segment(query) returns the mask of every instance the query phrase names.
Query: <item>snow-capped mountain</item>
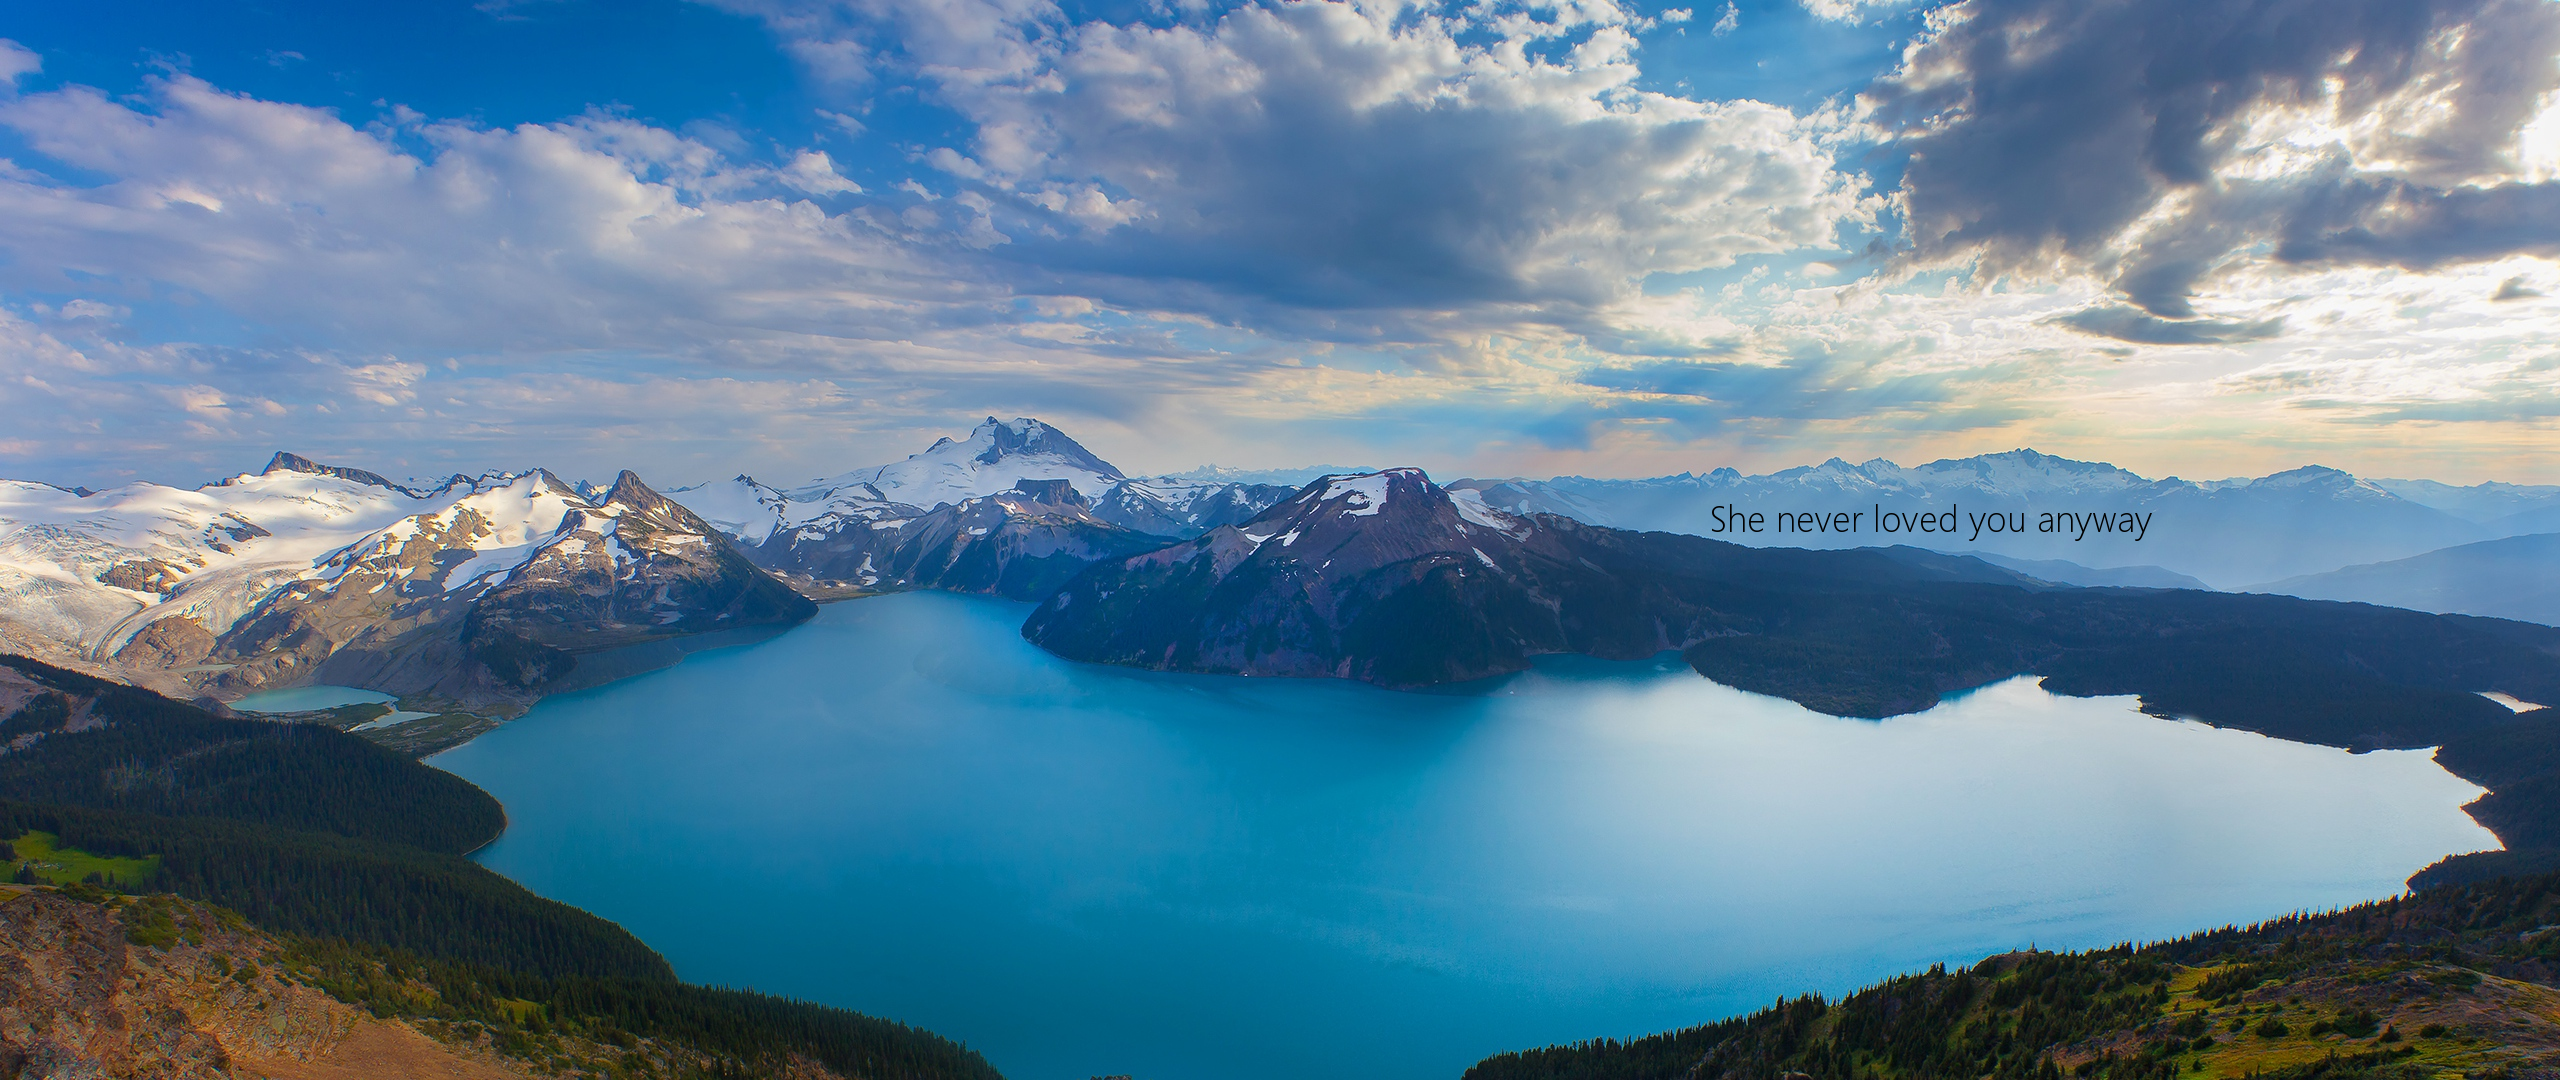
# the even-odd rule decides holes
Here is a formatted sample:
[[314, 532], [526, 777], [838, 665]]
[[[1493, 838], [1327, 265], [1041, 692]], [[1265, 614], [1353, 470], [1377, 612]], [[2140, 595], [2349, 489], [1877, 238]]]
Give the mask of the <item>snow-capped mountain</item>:
[[[1478, 491], [1486, 503], [1518, 512], [1552, 512], [1611, 527], [1682, 532], [1753, 545], [1828, 547], [1912, 544], [1945, 551], [1983, 551], [2021, 559], [2066, 560], [2088, 567], [2158, 566], [2223, 588], [2408, 555], [2484, 538], [2498, 529], [2404, 496], [2391, 487], [2418, 490], [2411, 482], [2370, 482], [2331, 468], [2310, 466], [2258, 478], [2199, 482], [2173, 478], [2151, 480], [2115, 466], [2020, 450], [1906, 467], [1881, 459], [1854, 464], [1838, 459], [1753, 477], [1731, 469], [1639, 480], [1560, 477], [1549, 480], [1458, 480], [1453, 489]], [[1884, 535], [1870, 527], [1853, 533], [1744, 533], [1717, 529], [1720, 506], [1750, 512], [1960, 511], [1964, 513], [2149, 513], [2151, 524], [2142, 535], [1975, 531], [1961, 514], [1957, 533]], [[2474, 499], [2490, 506], [2533, 505], [2528, 488], [2522, 497]]]
[[1131, 478], [1053, 427], [1032, 418], [987, 418], [963, 440], [944, 439], [900, 462], [857, 470], [787, 489], [770, 486], [746, 476], [669, 492], [739, 544], [758, 565], [807, 582], [812, 589], [946, 588], [1036, 599], [1086, 561], [1142, 550], [1251, 517], [1294, 490], [1275, 486], [1174, 477]]
[[[0, 629], [10, 650], [101, 668], [167, 690], [229, 698], [260, 688], [331, 682], [474, 705], [519, 706], [543, 690], [515, 654], [532, 655], [551, 679], [576, 666], [574, 655], [643, 640], [803, 619], [814, 608], [744, 560], [718, 531], [629, 475], [597, 498], [541, 470], [453, 479], [425, 492], [366, 473], [279, 453], [266, 469], [189, 491], [144, 483], [85, 496], [39, 484], [0, 481]], [[544, 626], [575, 626], [565, 648]]]
[[[1420, 470], [1398, 470], [1321, 479], [1248, 523], [1086, 570], [1036, 609], [1023, 626], [1024, 638], [1069, 659], [1164, 670], [1350, 679], [1417, 687], [1520, 670], [1544, 652], [1630, 659], [1678, 648], [1692, 667], [1716, 681], [1842, 716], [1885, 717], [1927, 708], [1949, 693], [2031, 673], [2059, 694], [2141, 696], [2146, 710], [2347, 748], [2430, 746], [2508, 719], [2481, 691], [2534, 702], [2560, 690], [2560, 630], [2365, 606], [2193, 590], [2061, 587], [1969, 558], [1905, 547], [1834, 550], [1743, 546], [1680, 534], [1611, 529], [1548, 513], [1512, 514], [1432, 483]], [[2329, 482], [2317, 476], [2295, 478], [2314, 490]]]
[[[1172, 670], [1355, 679], [1393, 686], [1429, 685], [1520, 670], [1532, 655], [1567, 652], [1631, 660], [1731, 631], [1732, 616], [1701, 600], [1709, 574], [1674, 583], [1661, 573], [1663, 541], [1744, 554], [1751, 548], [1598, 528], [1552, 513], [1515, 514], [1488, 506], [1473, 490], [1444, 490], [1419, 469], [1401, 469], [1321, 478], [1246, 523], [1215, 528], [1194, 539], [1090, 568], [1047, 599], [1024, 623], [1025, 639], [1071, 659]], [[1917, 553], [1921, 562], [1861, 552], [1827, 557], [1909, 581], [1977, 580], [2040, 587], [2041, 583], [1971, 560]]]

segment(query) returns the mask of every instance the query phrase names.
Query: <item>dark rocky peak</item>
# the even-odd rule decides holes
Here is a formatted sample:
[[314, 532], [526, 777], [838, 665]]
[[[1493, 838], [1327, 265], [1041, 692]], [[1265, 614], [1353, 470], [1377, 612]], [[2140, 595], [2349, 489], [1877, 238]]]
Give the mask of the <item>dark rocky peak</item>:
[[1245, 524], [1230, 528], [1238, 540], [1256, 547], [1250, 556], [1258, 561], [1297, 561], [1330, 576], [1355, 574], [1389, 564], [1440, 554], [1471, 560], [1488, 558], [1528, 537], [1535, 528], [1529, 520], [1493, 510], [1477, 499], [1460, 500], [1417, 468], [1395, 468], [1374, 473], [1324, 476]]
[[1060, 431], [1036, 419], [1020, 418], [1005, 422], [989, 415], [972, 433], [972, 442], [983, 439], [988, 443], [973, 459], [981, 464], [995, 465], [1011, 455], [1043, 455], [1095, 472], [1109, 479], [1120, 479], [1124, 476], [1116, 467], [1101, 459]]
[[1089, 504], [1068, 479], [1020, 479], [1013, 490], [999, 497], [1015, 503], [1025, 502], [1046, 507], [1085, 507]]
[[621, 505], [632, 509], [655, 510], [669, 501], [644, 483], [636, 472], [626, 469], [621, 471], [601, 502], [604, 505]]
[[725, 535], [687, 508], [655, 491], [634, 472], [626, 469], [621, 471], [602, 499], [596, 501], [599, 509], [620, 512], [627, 526], [635, 522], [660, 530], [710, 537]]
[[1450, 497], [1419, 468], [1404, 467], [1359, 474], [1339, 474], [1320, 477], [1299, 490], [1295, 496], [1264, 511], [1253, 523], [1277, 520], [1302, 521], [1318, 516], [1370, 517], [1386, 512], [1391, 505], [1399, 516], [1421, 511], [1427, 514], [1433, 505], [1447, 503]]
[[385, 488], [413, 495], [417, 493], [378, 474], [369, 471], [339, 466], [324, 465], [290, 452], [278, 451], [258, 475], [269, 475], [279, 472], [291, 472], [332, 477]]

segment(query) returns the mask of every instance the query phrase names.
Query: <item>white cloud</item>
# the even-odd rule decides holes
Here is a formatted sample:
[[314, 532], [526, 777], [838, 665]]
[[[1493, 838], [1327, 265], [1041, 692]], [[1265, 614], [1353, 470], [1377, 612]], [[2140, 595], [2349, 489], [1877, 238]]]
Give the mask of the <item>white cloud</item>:
[[[494, 129], [394, 112], [373, 126], [172, 76], [127, 99], [77, 88], [0, 99], [0, 123], [36, 152], [0, 169], [0, 398], [8, 472], [79, 483], [108, 478], [26, 465], [218, 474], [284, 446], [387, 470], [539, 463], [678, 481], [751, 471], [810, 476], [909, 452], [961, 415], [1044, 414], [1136, 468], [1292, 461], [1313, 438], [1371, 460], [1497, 453], [1480, 467], [1617, 473], [2036, 446], [2174, 470], [2183, 446], [2272, 461], [2317, 446], [2335, 463], [2427, 424], [2435, 447], [2546, 447], [2560, 400], [2548, 343], [2560, 337], [2560, 263], [2521, 257], [2432, 271], [2240, 261], [2199, 280], [2191, 301], [2204, 321], [2285, 320], [2283, 340], [2133, 347], [2073, 330], [2060, 317], [2118, 301], [2086, 267], [2038, 283], [1872, 276], [1876, 261], [1832, 245], [1878, 209], [1835, 162], [1848, 122], [1749, 102], [1700, 102], [1641, 90], [1632, 15], [1604, 1], [1499, 13], [1296, 0], [1156, 26], [1072, 25], [1045, 3], [918, 2], [777, 15], [777, 27], [860, 50], [863, 80], [915, 72], [971, 125], [949, 148], [908, 147], [913, 174], [856, 185], [824, 151], [787, 147], [760, 164], [735, 147], [608, 115]], [[188, 312], [251, 328], [258, 349], [123, 338]], [[2234, 160], [2340, 145], [2280, 116], [2234, 143]], [[1647, 277], [1741, 263], [1730, 285], [1662, 292]]]
[[13, 40], [0, 38], [0, 92], [13, 91], [18, 81], [25, 76], [42, 70], [42, 61], [40, 55]]
[[0, 121], [49, 157], [109, 178], [86, 187], [24, 174], [0, 177], [0, 240], [16, 257], [4, 272], [22, 287], [62, 288], [65, 272], [114, 278], [136, 288], [167, 285], [214, 299], [243, 316], [376, 348], [532, 349], [662, 345], [765, 329], [875, 337], [924, 329], [970, 305], [1002, 304], [1002, 289], [964, 285], [856, 214], [829, 214], [787, 195], [857, 191], [820, 152], [801, 154], [779, 172], [729, 164], [707, 146], [663, 130], [606, 118], [496, 130], [428, 123], [409, 130], [434, 152], [423, 158], [402, 150], [391, 133], [359, 130], [321, 110], [254, 100], [183, 77], [158, 84], [148, 113], [80, 88], [28, 96], [0, 107]]
[[1915, 0], [1801, 0], [1802, 6], [1817, 19], [1833, 22], [1852, 23], [1861, 21], [1872, 14], [1878, 14], [1910, 6]]
[[1858, 178], [1836, 171], [1817, 122], [1756, 102], [1699, 102], [1638, 89], [1633, 28], [1649, 24], [1610, 0], [1579, 0], [1503, 8], [1308, 0], [1239, 6], [1213, 19], [1168, 25], [1069, 23], [1051, 3], [893, 0], [842, 4], [747, 3], [792, 41], [870, 32], [975, 125], [970, 153], [933, 150], [933, 167], [984, 188], [1050, 242], [1023, 244], [1008, 257], [1071, 265], [1088, 278], [1077, 286], [1132, 307], [1193, 309], [1216, 318], [1303, 331], [1315, 323], [1274, 309], [1372, 309], [1484, 310], [1489, 321], [1562, 320], [1635, 289], [1646, 275], [1725, 266], [1740, 257], [1830, 244], [1842, 224], [1867, 221]]

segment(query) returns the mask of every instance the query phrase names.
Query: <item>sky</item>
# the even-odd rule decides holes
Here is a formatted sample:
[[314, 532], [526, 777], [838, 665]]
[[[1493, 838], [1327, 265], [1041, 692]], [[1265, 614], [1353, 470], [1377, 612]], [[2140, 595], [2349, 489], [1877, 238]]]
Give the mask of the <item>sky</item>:
[[1886, 457], [1906, 463], [2022, 447], [2191, 479], [2256, 475], [2316, 462], [2374, 476], [2560, 483], [2560, 11], [2554, 0], [1725, 0], [1719, 4], [1161, 0], [249, 0], [101, 0], [0, 11], [0, 476], [101, 487], [137, 479], [186, 484], [255, 468], [276, 448], [401, 476], [541, 465], [577, 477], [631, 468], [666, 487], [745, 473], [786, 482], [899, 458], [989, 415], [1042, 417], [1131, 472], [1349, 462], [1422, 465], [1438, 474], [1639, 476]]

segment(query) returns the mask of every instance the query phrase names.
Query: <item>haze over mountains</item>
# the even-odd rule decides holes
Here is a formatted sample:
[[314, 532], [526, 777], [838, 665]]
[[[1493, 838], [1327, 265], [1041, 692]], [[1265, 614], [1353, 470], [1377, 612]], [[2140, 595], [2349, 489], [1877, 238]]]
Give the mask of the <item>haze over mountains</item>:
[[[1550, 511], [1613, 527], [1694, 533], [1747, 543], [1840, 548], [1901, 541], [1946, 550], [1983, 550], [2018, 559], [2063, 560], [2091, 567], [2158, 566], [2223, 590], [2533, 531], [2538, 522], [2560, 520], [2560, 488], [2497, 484], [2457, 487], [2424, 481], [2365, 480], [2329, 467], [2308, 466], [2259, 478], [2206, 481], [2148, 479], [2114, 466], [2019, 450], [1907, 467], [1879, 459], [1855, 465], [1838, 459], [1755, 477], [1728, 469], [1635, 481], [1563, 477], [1550, 480], [1457, 481], [1452, 488], [1475, 488], [1491, 504], [1518, 512]], [[1974, 534], [1960, 518], [1958, 534], [1881, 537], [1876, 534], [1739, 534], [1716, 531], [1713, 510], [1726, 505], [1749, 511], [1962, 510], [1965, 514], [2061, 511], [2152, 513], [2156, 523], [2138, 542], [2126, 536], [2076, 536], [2070, 533]]]
[[[234, 698], [260, 688], [339, 682], [460, 708], [507, 715], [543, 694], [671, 661], [701, 635], [767, 632], [806, 617], [809, 598], [926, 587], [1043, 601], [1087, 569], [1249, 523], [1302, 492], [1227, 469], [1133, 478], [1039, 420], [986, 418], [964, 439], [945, 439], [906, 460], [785, 487], [741, 477], [659, 493], [628, 472], [607, 488], [565, 481], [539, 468], [402, 484], [361, 469], [279, 454], [263, 470], [190, 490], [143, 483], [98, 493], [0, 480], [0, 649], [113, 672], [180, 695]], [[2556, 563], [2531, 542], [2482, 544], [2560, 513], [2560, 488], [2369, 480], [2314, 466], [2247, 481], [2149, 480], [2115, 467], [2020, 451], [1910, 466], [1835, 461], [1751, 478], [1730, 470], [1639, 480], [1456, 480], [1442, 487], [1462, 527], [1507, 535], [1539, 513], [1620, 529], [1689, 532], [1748, 544], [1831, 547], [1906, 545], [1985, 554], [2007, 574], [2061, 584], [2261, 589], [2513, 617], [2544, 616]], [[1715, 533], [1716, 511], [2140, 512], [2151, 516], [2144, 534], [2041, 534]], [[1392, 486], [1407, 470], [1359, 481]]]

